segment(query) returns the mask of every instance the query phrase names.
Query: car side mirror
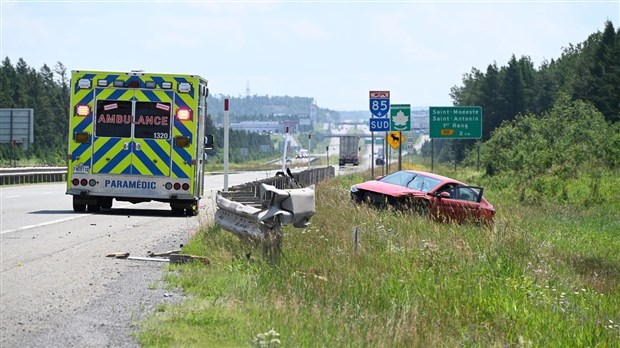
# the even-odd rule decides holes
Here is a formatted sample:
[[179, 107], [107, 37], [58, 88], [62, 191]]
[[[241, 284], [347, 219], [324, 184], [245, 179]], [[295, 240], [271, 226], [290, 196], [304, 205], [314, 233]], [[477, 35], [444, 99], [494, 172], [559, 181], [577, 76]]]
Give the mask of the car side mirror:
[[449, 198], [451, 197], [450, 193], [449, 193], [445, 191], [441, 192], [438, 196], [440, 198]]

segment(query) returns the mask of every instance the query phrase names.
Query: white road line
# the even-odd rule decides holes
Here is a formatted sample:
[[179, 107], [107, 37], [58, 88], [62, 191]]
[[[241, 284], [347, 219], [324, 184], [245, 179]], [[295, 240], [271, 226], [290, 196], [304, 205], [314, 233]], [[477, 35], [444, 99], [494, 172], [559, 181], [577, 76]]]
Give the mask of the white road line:
[[30, 229], [44, 226], [73, 220], [86, 216], [91, 215], [93, 214], [85, 214], [83, 215], [79, 215], [51, 221], [45, 222], [39, 224], [23, 226], [16, 229], [1, 231], [0, 234], [4, 234], [16, 232]]
[[[0, 231], [0, 235], [21, 231], [44, 226], [60, 223], [73, 220], [87, 216], [94, 215], [91, 213], [83, 213], [78, 215], [60, 219], [45, 222], [37, 224], [24, 226], [15, 229], [3, 231]], [[114, 209], [121, 208], [125, 208], [134, 204], [128, 203], [120, 206], [115, 206]]]

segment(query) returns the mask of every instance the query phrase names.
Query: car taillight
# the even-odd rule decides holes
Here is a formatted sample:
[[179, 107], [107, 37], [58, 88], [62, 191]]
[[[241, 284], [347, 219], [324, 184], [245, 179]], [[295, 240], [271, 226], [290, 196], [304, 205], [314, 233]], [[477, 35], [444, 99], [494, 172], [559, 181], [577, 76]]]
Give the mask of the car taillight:
[[174, 187], [175, 190], [179, 190], [181, 187], [182, 186], [178, 183], [176, 183], [175, 182]]
[[80, 182], [80, 183], [82, 186], [86, 186], [88, 182], [87, 179], [82, 179]]
[[73, 179], [72, 180], [72, 185], [74, 186], [78, 186], [80, 182], [79, 179], [75, 178]]
[[189, 189], [189, 185], [188, 183], [184, 183], [183, 185], [182, 183], [182, 188], [183, 190], [187, 190]]

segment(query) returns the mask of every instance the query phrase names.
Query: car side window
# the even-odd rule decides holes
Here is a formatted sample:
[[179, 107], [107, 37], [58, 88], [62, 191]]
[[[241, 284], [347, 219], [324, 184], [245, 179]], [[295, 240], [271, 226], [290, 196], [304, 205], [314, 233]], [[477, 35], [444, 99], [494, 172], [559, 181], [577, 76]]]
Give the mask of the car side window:
[[446, 187], [437, 192], [448, 192], [450, 195], [450, 199], [465, 201], [472, 202], [478, 202], [479, 191], [469, 187], [457, 186], [451, 186], [446, 185]]
[[472, 202], [477, 202], [478, 198], [479, 192], [477, 192], [473, 189], [468, 187], [461, 187], [459, 188], [458, 189], [458, 198], [456, 199]]

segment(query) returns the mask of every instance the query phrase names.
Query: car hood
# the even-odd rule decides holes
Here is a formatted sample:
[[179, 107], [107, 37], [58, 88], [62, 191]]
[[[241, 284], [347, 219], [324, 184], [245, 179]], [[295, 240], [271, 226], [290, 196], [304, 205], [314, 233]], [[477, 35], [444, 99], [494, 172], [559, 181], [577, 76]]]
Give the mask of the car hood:
[[398, 185], [386, 183], [380, 181], [372, 180], [360, 184], [356, 184], [355, 187], [361, 190], [370, 191], [387, 195], [397, 197], [404, 195], [424, 195], [425, 193], [417, 190], [411, 189]]

